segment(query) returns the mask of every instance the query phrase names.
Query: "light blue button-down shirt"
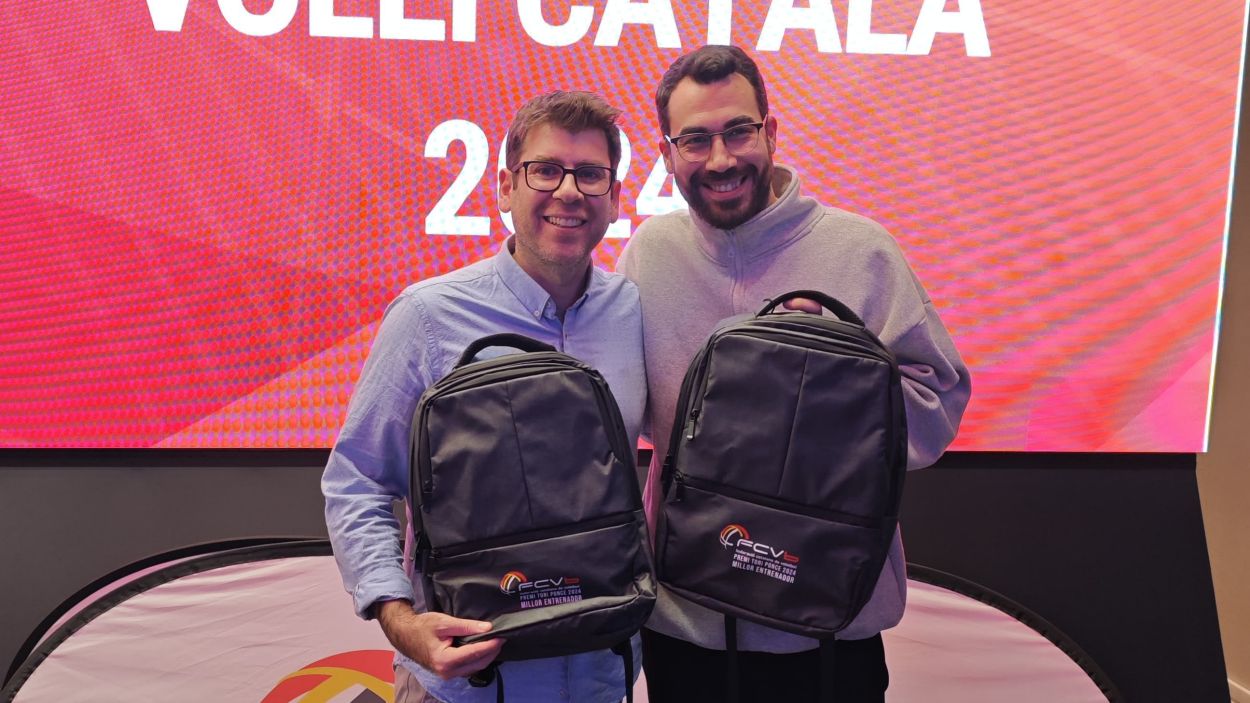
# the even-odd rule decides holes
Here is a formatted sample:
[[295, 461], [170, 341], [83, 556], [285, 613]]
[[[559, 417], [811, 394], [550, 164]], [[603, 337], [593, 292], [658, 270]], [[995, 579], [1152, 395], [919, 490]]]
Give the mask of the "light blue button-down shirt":
[[[559, 320], [552, 297], [521, 268], [511, 255], [511, 238], [495, 256], [455, 271], [411, 285], [388, 307], [354, 392], [345, 421], [322, 478], [327, 524], [337, 563], [358, 614], [368, 618], [371, 606], [380, 600], [409, 599], [421, 610], [425, 602], [420, 587], [414, 587], [412, 565], [403, 562], [398, 522], [392, 511], [392, 501], [409, 495], [409, 445], [413, 413], [423, 390], [451, 371], [464, 349], [477, 338], [500, 332], [519, 333], [547, 343], [601, 371], [619, 405], [632, 446], [636, 444], [646, 399], [639, 298], [635, 285], [619, 275], [592, 268], [586, 292]], [[508, 701], [619, 701], [624, 695], [624, 670], [620, 657], [606, 650], [565, 657], [504, 663], [501, 667]], [[396, 661], [411, 670], [432, 695], [453, 703], [494, 702], [495, 687], [472, 688], [464, 678], [445, 681], [400, 654]], [[508, 352], [490, 349], [478, 358]]]

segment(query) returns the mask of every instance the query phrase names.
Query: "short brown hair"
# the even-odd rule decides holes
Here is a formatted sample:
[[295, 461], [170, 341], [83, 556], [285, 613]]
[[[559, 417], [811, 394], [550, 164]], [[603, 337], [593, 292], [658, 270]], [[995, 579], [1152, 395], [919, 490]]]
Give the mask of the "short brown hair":
[[675, 88], [684, 78], [689, 77], [702, 86], [720, 81], [735, 73], [741, 74], [753, 87], [761, 117], [768, 116], [768, 102], [764, 81], [756, 64], [745, 51], [735, 46], [708, 45], [680, 57], [671, 65], [662, 78], [656, 91], [655, 100], [660, 127], [664, 135], [669, 135], [671, 124], [668, 112], [669, 101]]
[[549, 124], [574, 133], [594, 129], [602, 130], [607, 140], [610, 164], [614, 175], [621, 156], [620, 136], [615, 120], [622, 113], [596, 94], [584, 91], [555, 91], [530, 100], [518, 110], [509, 129], [506, 147], [506, 167], [514, 170], [519, 162], [522, 149], [529, 132], [540, 125]]

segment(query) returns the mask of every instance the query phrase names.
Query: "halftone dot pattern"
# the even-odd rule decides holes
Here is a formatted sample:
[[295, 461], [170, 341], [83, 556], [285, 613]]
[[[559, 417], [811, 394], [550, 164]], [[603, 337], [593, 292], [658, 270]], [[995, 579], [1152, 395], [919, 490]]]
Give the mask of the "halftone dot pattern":
[[161, 441], [157, 446], [170, 448], [183, 447], [211, 448], [252, 447], [276, 448], [293, 446], [318, 447], [331, 445], [344, 419], [347, 405], [378, 325], [370, 324], [363, 327], [334, 346], [313, 356], [296, 367], [208, 416]]
[[[708, 39], [707, 4], [675, 3], [671, 10], [683, 48], [658, 48], [656, 28], [628, 22], [615, 46], [596, 46], [606, 5], [598, 2], [587, 34], [568, 47], [546, 47], [524, 34], [516, 3], [477, 3], [474, 42], [454, 41], [451, 5], [406, 5], [407, 17], [444, 21], [444, 41], [382, 40], [377, 2], [338, 0], [335, 14], [373, 18], [374, 39], [310, 37], [308, 4], [276, 35], [253, 38], [228, 25], [215, 3], [192, 0], [178, 32], [155, 32], [147, 3], [111, 4], [107, 11], [49, 4], [7, 7], [0, 47], [0, 375], [0, 447], [326, 447], [332, 443], [386, 304], [408, 285], [490, 256], [508, 235], [496, 210], [496, 162], [511, 115], [526, 99], [554, 89], [596, 90], [619, 108], [632, 152], [619, 213], [633, 231], [643, 219], [634, 203], [661, 154], [653, 100], [656, 83], [673, 59]], [[992, 57], [968, 57], [963, 36], [938, 33], [927, 56], [820, 53], [813, 29], [789, 28], [778, 51], [753, 51], [768, 81], [770, 111], [780, 122], [777, 159], [799, 169], [808, 195], [881, 221], [898, 239], [972, 369], [975, 391], [955, 448], [985, 450], [1198, 451], [1204, 435], [1245, 4], [1221, 0], [1188, 3], [982, 2]], [[453, 214], [488, 219], [476, 237], [429, 232], [431, 210], [464, 177], [471, 186]], [[732, 41], [751, 50], [785, 3], [733, 3]], [[919, 6], [914, 0], [878, 0], [872, 4], [871, 31], [913, 35]], [[432, 134], [451, 119], [472, 123], [486, 144], [452, 141], [442, 158], [424, 156]], [[607, 238], [594, 255], [596, 264], [611, 269], [626, 240]], [[570, 3], [542, 2], [544, 21], [557, 26], [570, 18]], [[833, 5], [839, 44], [848, 48], [846, 2]], [[246, 0], [250, 13], [266, 14], [273, 3]]]

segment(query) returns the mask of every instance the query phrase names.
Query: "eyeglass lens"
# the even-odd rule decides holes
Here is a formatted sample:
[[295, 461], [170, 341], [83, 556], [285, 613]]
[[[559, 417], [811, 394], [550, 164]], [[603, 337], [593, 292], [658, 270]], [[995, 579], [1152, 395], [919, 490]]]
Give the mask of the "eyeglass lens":
[[706, 159], [710, 155], [714, 137], [718, 134], [722, 137], [725, 147], [733, 155], [743, 155], [756, 147], [760, 126], [759, 124], [746, 124], [736, 126], [719, 133], [703, 134], [698, 133], [679, 136], [676, 140], [678, 149], [684, 157], [690, 160], [699, 161]]
[[534, 161], [525, 163], [525, 170], [527, 183], [531, 189], [547, 192], [558, 189], [566, 174], [572, 173], [578, 190], [585, 195], [594, 196], [606, 194], [610, 188], [612, 183], [611, 172], [609, 168], [597, 166], [583, 166], [573, 169], [569, 169], [554, 163]]

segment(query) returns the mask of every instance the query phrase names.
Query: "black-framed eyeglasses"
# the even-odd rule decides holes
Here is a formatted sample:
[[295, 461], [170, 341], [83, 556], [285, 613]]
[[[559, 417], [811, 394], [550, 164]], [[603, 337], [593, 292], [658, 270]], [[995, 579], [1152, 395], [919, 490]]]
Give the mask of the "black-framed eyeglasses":
[[552, 192], [559, 188], [567, 174], [572, 174], [578, 191], [587, 196], [602, 196], [610, 191], [613, 181], [612, 169], [603, 166], [585, 165], [572, 168], [567, 168], [559, 164], [546, 161], [524, 161], [512, 171], [524, 170], [526, 183], [531, 189], [542, 192]]
[[753, 150], [757, 146], [760, 130], [766, 124], [762, 121], [735, 125], [719, 132], [699, 132], [664, 137], [668, 142], [675, 147], [679, 155], [688, 162], [697, 163], [707, 160], [710, 156], [714, 138], [720, 136], [727, 151], [732, 155], [741, 156]]

